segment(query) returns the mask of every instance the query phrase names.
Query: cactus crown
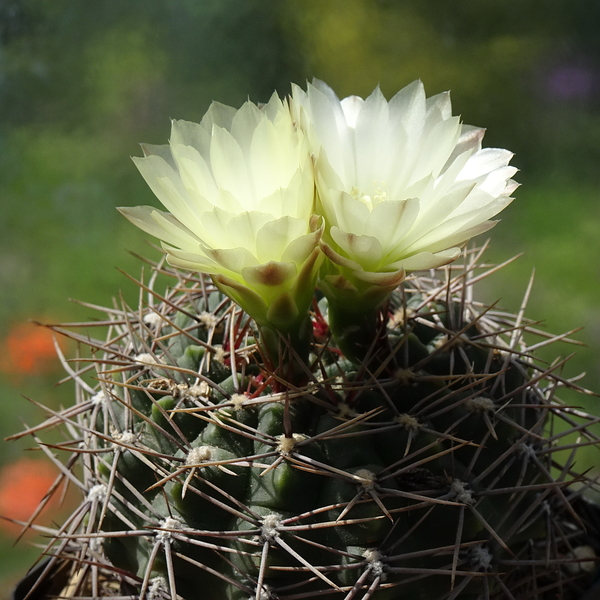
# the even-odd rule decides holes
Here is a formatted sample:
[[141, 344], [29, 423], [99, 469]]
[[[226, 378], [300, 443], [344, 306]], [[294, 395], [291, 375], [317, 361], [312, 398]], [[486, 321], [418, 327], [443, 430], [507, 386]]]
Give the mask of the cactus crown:
[[[62, 363], [76, 388], [75, 403], [20, 435], [61, 428], [65, 441], [39, 444], [62, 470], [52, 493], [65, 484], [79, 489], [81, 502], [64, 524], [50, 532], [46, 561], [30, 574], [16, 600], [44, 594], [66, 598], [133, 597], [142, 600], [298, 600], [309, 598], [344, 600], [526, 600], [574, 600], [588, 581], [595, 550], [587, 538], [583, 493], [595, 483], [576, 470], [569, 434], [576, 434], [586, 445], [598, 442], [587, 426], [593, 419], [558, 399], [559, 388], [583, 389], [560, 375], [563, 360], [548, 366], [534, 359], [533, 350], [564, 335], [530, 344], [530, 336], [544, 335], [525, 319], [476, 302], [471, 287], [497, 268], [480, 263], [483, 249], [464, 250], [471, 238], [491, 228], [516, 187], [510, 151], [481, 147], [483, 130], [463, 125], [452, 113], [448, 93], [426, 99], [422, 83], [414, 82], [388, 102], [378, 88], [367, 98], [339, 99], [324, 83], [317, 81], [283, 101], [275, 93], [264, 107], [247, 102], [239, 111], [214, 103], [200, 124], [174, 120], [170, 146], [147, 146], [135, 164], [169, 213], [148, 206], [121, 209], [133, 223], [161, 240], [170, 266], [209, 274], [183, 274], [159, 261], [140, 282], [140, 304], [133, 309], [120, 300], [96, 322], [52, 327], [90, 350]], [[434, 271], [463, 255], [462, 265]], [[164, 275], [172, 280], [166, 291], [157, 283]]]
[[[80, 503], [61, 527], [40, 530], [52, 538], [43, 551], [48, 558], [28, 588], [42, 590], [50, 577], [58, 587], [52, 593], [71, 598], [132, 597], [148, 600], [181, 598], [291, 600], [318, 597], [342, 599], [474, 599], [576, 598], [587, 583], [595, 555], [589, 535], [595, 525], [585, 517], [583, 493], [595, 484], [576, 468], [570, 434], [576, 433], [581, 445], [598, 443], [588, 426], [594, 419], [558, 399], [561, 387], [588, 393], [560, 374], [563, 360], [548, 366], [535, 359], [532, 351], [557, 339], [540, 331], [519, 312], [516, 316], [474, 300], [473, 285], [498, 269], [480, 262], [483, 249], [465, 250], [463, 263], [407, 279], [392, 295], [379, 316], [377, 333], [360, 365], [347, 360], [329, 334], [327, 299], [315, 296], [311, 317], [314, 332], [308, 359], [292, 381], [260, 351], [253, 322], [203, 275], [180, 272], [159, 262], [140, 281], [140, 306], [130, 307], [122, 301], [104, 310], [99, 321], [50, 328], [79, 342], [81, 355], [62, 362], [76, 389], [74, 405], [49, 415], [45, 422], [20, 434], [36, 437], [60, 427], [65, 441], [39, 445], [62, 470], [52, 493], [69, 484], [80, 491]], [[157, 286], [161, 275], [172, 280], [166, 291]], [[293, 358], [295, 349], [282, 344], [279, 349]]]

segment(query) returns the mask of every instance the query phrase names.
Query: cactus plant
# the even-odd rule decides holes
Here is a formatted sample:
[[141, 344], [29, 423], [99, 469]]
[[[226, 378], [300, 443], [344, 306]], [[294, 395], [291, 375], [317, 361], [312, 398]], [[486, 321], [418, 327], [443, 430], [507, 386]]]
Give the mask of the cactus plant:
[[[28, 433], [62, 427], [66, 441], [42, 446], [62, 468], [63, 477], [81, 490], [81, 504], [54, 535], [45, 552], [54, 557], [47, 568], [69, 556], [72, 597], [122, 597], [124, 589], [142, 598], [402, 598], [574, 598], [587, 582], [589, 561], [578, 562], [589, 543], [582, 519], [572, 507], [590, 481], [575, 471], [572, 445], [561, 440], [574, 430], [586, 444], [596, 440], [585, 426], [592, 418], [558, 400], [557, 390], [577, 385], [560, 377], [560, 362], [548, 367], [534, 361], [525, 335], [538, 333], [528, 321], [472, 300], [472, 284], [496, 269], [480, 265], [480, 251], [466, 252], [463, 265], [406, 280], [392, 296], [381, 323], [380, 346], [367, 364], [355, 365], [339, 353], [328, 332], [326, 299], [315, 300], [311, 313], [315, 336], [304, 385], [290, 386], [262, 361], [249, 319], [204, 276], [184, 274], [158, 263], [148, 282], [139, 281], [143, 294], [139, 307], [108, 307], [100, 321], [80, 325], [108, 330], [104, 341], [73, 328], [52, 327], [92, 349], [89, 356], [63, 362], [76, 386], [76, 401]], [[155, 289], [156, 273], [174, 278], [166, 292]]]
[[[203, 126], [175, 123], [171, 152], [150, 147], [139, 168], [173, 215], [150, 209], [124, 209], [129, 219], [166, 242], [168, 261], [149, 262], [151, 275], [139, 279], [140, 302], [133, 308], [120, 299], [94, 322], [49, 327], [77, 341], [83, 350], [74, 360], [60, 356], [75, 390], [75, 403], [19, 435], [32, 435], [61, 469], [61, 481], [80, 489], [81, 502], [68, 520], [50, 533], [45, 560], [32, 571], [16, 597], [108, 598], [239, 600], [299, 600], [305, 598], [397, 600], [577, 599], [590, 581], [596, 555], [583, 495], [595, 483], [575, 467], [576, 448], [598, 442], [587, 426], [596, 419], [561, 401], [557, 394], [564, 387], [586, 392], [561, 375], [562, 360], [548, 366], [534, 357], [535, 349], [569, 337], [544, 335], [520, 311], [515, 315], [476, 301], [472, 286], [498, 269], [481, 261], [484, 248], [463, 249], [471, 236], [492, 226], [487, 219], [507, 204], [514, 185], [505, 150], [481, 155], [481, 133], [449, 119], [446, 96], [425, 103], [421, 87], [413, 85], [391, 106], [421, 115], [425, 133], [446, 131], [447, 153], [436, 157], [435, 179], [403, 182], [422, 200], [387, 198], [394, 190], [334, 192], [336, 184], [334, 151], [305, 160], [319, 130], [318, 92], [327, 97], [329, 89], [318, 83], [289, 107], [275, 98], [263, 109], [244, 105], [258, 137], [285, 136], [276, 149], [287, 156], [276, 162], [293, 184], [287, 191], [264, 189], [265, 197], [247, 199], [240, 217], [224, 217], [234, 190], [205, 183], [219, 197], [200, 221], [186, 198], [197, 185], [188, 162], [212, 144], [211, 160], [232, 146], [236, 130], [240, 149], [251, 147], [248, 170], [259, 162], [235, 113], [217, 105]], [[328, 95], [334, 110], [340, 107], [360, 138], [360, 101], [340, 102]], [[385, 233], [375, 245], [373, 229], [396, 217], [410, 220], [396, 239]], [[276, 238], [271, 247], [246, 235], [257, 229]], [[316, 164], [317, 208], [305, 176]], [[61, 428], [64, 441], [41, 442], [42, 432]], [[384, 106], [378, 92], [363, 104], [371, 111]], [[294, 197], [295, 208], [280, 211], [276, 202]], [[214, 177], [232, 167], [220, 161], [212, 166]], [[353, 221], [367, 210], [367, 224], [362, 232]], [[406, 146], [433, 151], [431, 136], [424, 143]], [[297, 150], [300, 167], [284, 163]]]

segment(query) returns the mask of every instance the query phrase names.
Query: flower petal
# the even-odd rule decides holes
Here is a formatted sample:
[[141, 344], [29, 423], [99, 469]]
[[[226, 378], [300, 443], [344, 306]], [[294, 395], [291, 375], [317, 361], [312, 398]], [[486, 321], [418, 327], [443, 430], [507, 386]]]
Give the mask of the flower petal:
[[410, 198], [406, 200], [382, 202], [376, 205], [368, 217], [365, 227], [365, 232], [372, 236], [377, 236], [383, 249], [384, 254], [390, 252], [397, 243], [404, 238], [413, 225], [419, 213], [420, 203], [417, 198]]
[[246, 268], [250, 266], [254, 266], [258, 264], [256, 257], [244, 247], [238, 247], [227, 249], [215, 249], [209, 248], [205, 249], [206, 255], [220, 265], [225, 270], [234, 273], [241, 273]]
[[195, 123], [183, 120], [172, 120], [171, 125], [171, 132], [170, 145], [180, 145], [194, 147], [202, 156], [207, 156], [210, 148], [210, 136], [211, 128], [208, 129], [200, 124]]
[[240, 146], [230, 132], [225, 129], [215, 125], [213, 129], [210, 148], [210, 162], [217, 185], [235, 196], [246, 210], [251, 210], [253, 194], [252, 182], [248, 175], [245, 158]]
[[461, 252], [460, 248], [451, 248], [437, 253], [427, 252], [421, 252], [409, 257], [403, 259], [393, 264], [398, 268], [402, 268], [407, 271], [413, 271], [438, 268], [453, 261], [459, 256]]
[[268, 287], [278, 287], [283, 285], [291, 279], [295, 277], [297, 273], [297, 267], [292, 263], [287, 263], [271, 261], [264, 264], [244, 268], [241, 271], [242, 276], [251, 287], [256, 288], [263, 286]]
[[257, 257], [260, 262], [268, 260], [268, 257], [281, 258], [286, 250], [293, 241], [306, 235], [308, 227], [308, 223], [300, 219], [296, 219], [286, 216], [279, 219], [266, 222], [257, 233], [256, 240], [256, 247]]
[[376, 237], [367, 235], [358, 235], [344, 231], [335, 226], [330, 228], [330, 234], [332, 238], [345, 254], [352, 260], [357, 262], [366, 270], [370, 270], [377, 269], [380, 265], [383, 254], [383, 250], [379, 241]]

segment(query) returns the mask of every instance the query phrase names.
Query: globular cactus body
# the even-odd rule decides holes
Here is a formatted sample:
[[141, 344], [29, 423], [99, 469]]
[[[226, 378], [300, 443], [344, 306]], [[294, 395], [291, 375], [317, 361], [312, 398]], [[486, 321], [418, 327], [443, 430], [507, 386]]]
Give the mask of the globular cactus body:
[[327, 301], [316, 299], [312, 315], [315, 334], [309, 360], [295, 382], [286, 381], [256, 347], [252, 322], [201, 275], [185, 275], [160, 266], [155, 269], [177, 279], [166, 294], [145, 285], [147, 300], [137, 309], [107, 309], [108, 336], [102, 342], [72, 329], [55, 328], [91, 346], [92, 356], [65, 363], [77, 387], [76, 404], [49, 418], [48, 427], [62, 424], [70, 439], [53, 447], [56, 454], [72, 453], [62, 468], [65, 479], [77, 477], [83, 501], [47, 548], [54, 563], [71, 556], [71, 580], [62, 593], [67, 597], [112, 597], [256, 600], [317, 598], [390, 600], [575, 599], [588, 582], [589, 562], [581, 560], [581, 549], [591, 546], [583, 522], [573, 508], [587, 480], [575, 471], [572, 458], [558, 462], [562, 434], [551, 428], [560, 420], [584, 439], [593, 440], [580, 413], [562, 404], [555, 390], [570, 383], [533, 360], [523, 335], [534, 330], [522, 318], [480, 305], [472, 299], [472, 283], [480, 278], [479, 252], [471, 251], [460, 268], [412, 277], [395, 292], [381, 317], [381, 333], [360, 365], [345, 359], [327, 332]]

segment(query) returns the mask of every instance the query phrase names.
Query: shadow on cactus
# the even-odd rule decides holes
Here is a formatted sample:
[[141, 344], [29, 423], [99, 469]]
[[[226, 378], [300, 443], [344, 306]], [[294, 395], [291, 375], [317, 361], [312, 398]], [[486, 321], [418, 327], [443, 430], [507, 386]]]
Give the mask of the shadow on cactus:
[[[66, 441], [43, 445], [61, 467], [62, 479], [81, 490], [81, 503], [66, 522], [49, 533], [46, 557], [19, 586], [14, 598], [91, 598], [275, 600], [326, 599], [397, 600], [579, 600], [594, 578], [600, 520], [584, 494], [597, 484], [574, 466], [577, 448], [600, 443], [587, 426], [599, 420], [560, 400], [561, 388], [589, 393], [561, 375], [563, 359], [547, 365], [533, 357], [538, 348], [569, 337], [544, 334], [519, 311], [516, 316], [476, 301], [472, 286], [499, 269], [482, 262], [483, 248], [464, 249], [470, 237], [494, 225], [488, 219], [508, 203], [515, 186], [506, 150], [481, 151], [481, 130], [463, 126], [451, 116], [445, 94], [425, 101], [422, 86], [413, 83], [388, 104], [377, 90], [369, 99], [338, 99], [319, 81], [305, 93], [296, 89], [289, 105], [274, 98], [262, 109], [247, 104], [238, 112], [216, 104], [201, 126], [175, 122], [170, 149], [150, 147], [140, 169], [171, 214], [149, 209], [124, 209], [130, 219], [165, 242], [169, 262], [150, 263], [151, 275], [140, 280], [140, 306], [93, 307], [103, 313], [97, 322], [48, 326], [90, 350], [62, 363], [76, 388], [75, 403], [20, 436], [61, 428]], [[416, 149], [430, 157], [427, 171], [419, 161], [397, 163], [377, 154], [361, 127], [385, 140], [400, 139], [407, 157]], [[329, 115], [338, 125], [339, 140], [364, 141], [368, 151], [355, 153], [354, 174], [321, 129]], [[362, 169], [367, 162], [377, 171], [375, 191]], [[372, 115], [388, 115], [393, 126], [375, 127]], [[243, 175], [231, 173], [235, 157], [247, 166]]]

